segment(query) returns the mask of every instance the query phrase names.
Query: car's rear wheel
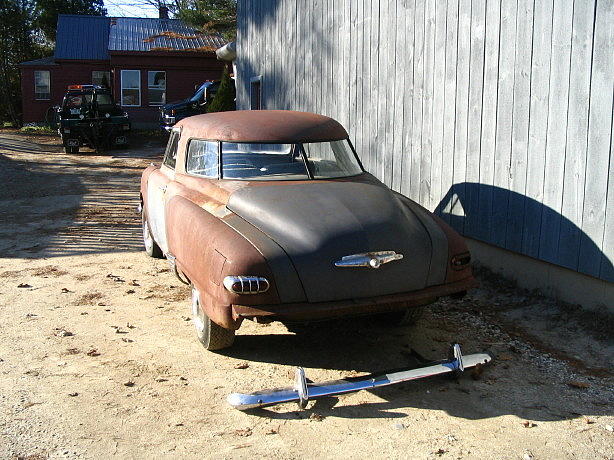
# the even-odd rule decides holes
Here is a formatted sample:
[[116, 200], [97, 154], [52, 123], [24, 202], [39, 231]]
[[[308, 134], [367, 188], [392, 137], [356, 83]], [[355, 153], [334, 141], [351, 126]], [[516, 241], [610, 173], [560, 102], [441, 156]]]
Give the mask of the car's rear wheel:
[[143, 240], [145, 248], [146, 253], [151, 257], [156, 258], [163, 258], [163, 252], [153, 238], [150, 230], [145, 211], [143, 208], [142, 217], [142, 228]]
[[415, 307], [404, 310], [397, 311], [385, 313], [378, 315], [382, 321], [383, 321], [394, 326], [410, 326], [415, 324], [422, 316], [424, 312], [425, 307], [423, 305], [419, 307]]
[[211, 320], [206, 314], [200, 304], [200, 295], [197, 289], [192, 288], [192, 313], [193, 323], [199, 340], [207, 350], [213, 351], [230, 347], [234, 343], [235, 331], [223, 328]]

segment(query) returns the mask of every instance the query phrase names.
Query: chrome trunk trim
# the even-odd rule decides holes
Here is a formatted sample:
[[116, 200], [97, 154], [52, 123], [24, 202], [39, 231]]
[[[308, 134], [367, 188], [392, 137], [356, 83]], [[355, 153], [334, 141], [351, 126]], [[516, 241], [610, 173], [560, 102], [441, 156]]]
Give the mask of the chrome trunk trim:
[[319, 383], [309, 383], [302, 368], [297, 368], [295, 386], [291, 388], [265, 390], [247, 394], [233, 393], [228, 396], [227, 401], [233, 407], [240, 410], [245, 410], [289, 402], [297, 402], [300, 408], [306, 407], [308, 400], [354, 392], [367, 389], [372, 389], [408, 381], [449, 373], [462, 373], [463, 370], [488, 363], [493, 359], [489, 354], [483, 353], [462, 356], [460, 345], [456, 344], [452, 347], [453, 359], [434, 363], [424, 367], [393, 372], [375, 376], [374, 375]]
[[377, 252], [373, 252], [356, 254], [344, 256], [333, 264], [337, 267], [345, 268], [364, 267], [369, 267], [375, 269], [379, 268], [382, 265], [396, 260], [400, 260], [403, 258], [403, 254], [398, 254], [394, 251], [381, 251]]

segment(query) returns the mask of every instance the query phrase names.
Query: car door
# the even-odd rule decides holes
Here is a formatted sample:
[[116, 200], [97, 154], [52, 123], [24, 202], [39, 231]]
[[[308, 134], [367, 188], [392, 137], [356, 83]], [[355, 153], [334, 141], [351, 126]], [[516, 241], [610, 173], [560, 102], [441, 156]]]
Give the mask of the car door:
[[180, 135], [180, 130], [174, 127], [171, 132], [161, 167], [150, 175], [147, 186], [147, 217], [152, 236], [165, 255], [168, 251], [168, 247], [165, 223], [165, 210], [166, 192], [169, 182], [174, 181], [177, 152]]

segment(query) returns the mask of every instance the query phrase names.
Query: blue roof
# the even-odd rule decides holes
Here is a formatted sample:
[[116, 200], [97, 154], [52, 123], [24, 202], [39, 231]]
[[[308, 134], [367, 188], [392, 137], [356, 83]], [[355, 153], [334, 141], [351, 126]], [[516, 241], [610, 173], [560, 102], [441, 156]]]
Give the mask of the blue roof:
[[110, 18], [97, 16], [73, 15], [68, 15], [60, 14], [58, 18], [56, 44], [54, 58], [59, 59], [104, 60], [109, 60], [108, 49]]
[[177, 19], [135, 18], [124, 18], [120, 17], [111, 19], [108, 51], [140, 51], [144, 52], [161, 50], [168, 51], [215, 51], [227, 42], [219, 35], [209, 35], [200, 33]]

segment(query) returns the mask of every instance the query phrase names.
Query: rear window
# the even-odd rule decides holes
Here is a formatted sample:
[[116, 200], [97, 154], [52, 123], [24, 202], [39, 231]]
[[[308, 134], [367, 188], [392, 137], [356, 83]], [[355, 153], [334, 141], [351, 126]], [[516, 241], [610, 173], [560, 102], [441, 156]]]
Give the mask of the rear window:
[[238, 143], [222, 142], [222, 148], [223, 178], [232, 179], [252, 179], [256, 180], [281, 179], [305, 180], [309, 179], [301, 153], [297, 144], [248, 143]]

